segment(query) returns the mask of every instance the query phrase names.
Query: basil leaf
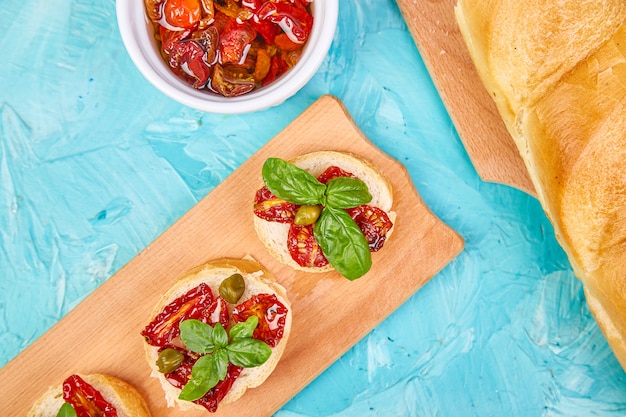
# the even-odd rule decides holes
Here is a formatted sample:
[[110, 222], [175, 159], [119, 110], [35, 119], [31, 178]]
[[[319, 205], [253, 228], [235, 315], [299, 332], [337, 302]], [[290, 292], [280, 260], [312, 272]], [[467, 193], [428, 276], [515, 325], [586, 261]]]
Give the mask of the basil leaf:
[[221, 323], [216, 323], [213, 329], [213, 342], [216, 347], [222, 348], [228, 345], [228, 335]]
[[215, 351], [214, 355], [216, 367], [216, 372], [217, 376], [220, 381], [225, 379], [227, 374], [229, 360], [228, 359], [228, 352], [224, 349], [219, 349]]
[[303, 205], [314, 205], [323, 203], [326, 186], [318, 181], [315, 177], [306, 171], [298, 167], [279, 158], [268, 158], [265, 162], [262, 169], [262, 176], [265, 184], [270, 191], [277, 197], [292, 203]]
[[372, 198], [367, 186], [362, 180], [350, 177], [338, 177], [331, 180], [327, 183], [326, 198], [327, 205], [336, 208], [353, 208], [370, 202]]
[[240, 322], [236, 324], [232, 327], [230, 331], [230, 335], [231, 339], [236, 340], [238, 339], [252, 337], [254, 331], [258, 324], [258, 316], [254, 315], [248, 318], [245, 322]]
[[225, 349], [228, 351], [228, 358], [230, 362], [237, 366], [248, 368], [262, 365], [270, 356], [272, 352], [271, 348], [265, 343], [259, 340], [251, 338], [245, 338], [236, 340]]
[[189, 401], [194, 401], [201, 398], [212, 388], [216, 386], [219, 381], [217, 368], [215, 359], [213, 355], [209, 353], [209, 355], [202, 356], [197, 360], [192, 369], [191, 379], [185, 384], [179, 395], [178, 399]]
[[77, 417], [77, 414], [73, 407], [70, 403], [65, 402], [60, 408], [60, 409], [56, 417]]
[[367, 240], [357, 224], [344, 210], [327, 206], [322, 212], [314, 227], [314, 235], [329, 263], [341, 274], [349, 280], [357, 279], [369, 271], [372, 265], [371, 254]]
[[180, 331], [180, 336], [185, 345], [188, 349], [197, 353], [207, 353], [211, 352], [215, 349], [215, 345], [213, 341], [213, 328], [209, 325], [198, 320], [191, 319], [182, 321], [179, 325]]

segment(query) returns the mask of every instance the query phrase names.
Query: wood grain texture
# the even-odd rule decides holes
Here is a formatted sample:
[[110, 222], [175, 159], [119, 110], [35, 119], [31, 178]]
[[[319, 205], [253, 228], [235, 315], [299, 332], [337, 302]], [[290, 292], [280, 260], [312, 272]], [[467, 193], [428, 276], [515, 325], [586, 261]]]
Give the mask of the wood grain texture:
[[[418, 195], [405, 168], [398, 162], [381, 152], [358, 130], [339, 101], [330, 96], [324, 96], [315, 103], [118, 272], [32, 345], [0, 370], [0, 392], [4, 415], [21, 416], [47, 387], [60, 382], [71, 373], [109, 373], [133, 383], [145, 397], [155, 417], [208, 415], [206, 412], [186, 412], [167, 408], [158, 381], [149, 377], [149, 369], [144, 357], [140, 332], [145, 325], [157, 300], [187, 270], [215, 258], [252, 256], [269, 269], [286, 288], [292, 305], [294, 321], [284, 356], [272, 375], [261, 387], [250, 390], [236, 403], [219, 407], [217, 416], [257, 417], [271, 415], [302, 389], [404, 302], [457, 255], [465, 244], [460, 236], [432, 214]], [[394, 188], [394, 208], [398, 215], [395, 232], [382, 251], [374, 254], [372, 271], [352, 283], [335, 272], [312, 274], [298, 272], [279, 264], [269, 256], [254, 232], [252, 220], [252, 203], [254, 194], [261, 181], [261, 167], [266, 158], [272, 156], [287, 158], [315, 150], [349, 151], [362, 156], [377, 165], [391, 181]]]
[[535, 191], [523, 161], [498, 112], [495, 104], [485, 89], [478, 75], [465, 45], [454, 15], [455, 0], [396, 0], [436, 87], [467, 151], [478, 173], [483, 180], [505, 184], [517, 188], [534, 196]]

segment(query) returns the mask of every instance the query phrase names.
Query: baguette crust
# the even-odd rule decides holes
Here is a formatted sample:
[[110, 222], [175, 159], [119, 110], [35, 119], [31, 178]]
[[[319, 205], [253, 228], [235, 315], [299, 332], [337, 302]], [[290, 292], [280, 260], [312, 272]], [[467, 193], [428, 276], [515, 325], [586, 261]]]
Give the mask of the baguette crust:
[[568, 256], [576, 276], [582, 280], [589, 307], [622, 366], [626, 369], [626, 221], [626, 33], [626, 3], [622, 0], [568, 0], [556, 3], [546, 0], [523, 2], [512, 0], [459, 0], [455, 12], [461, 31], [482, 81], [493, 97], [526, 165], [540, 201], [555, 229], [555, 234]]
[[[352, 153], [333, 151], [319, 151], [301, 155], [289, 161], [296, 166], [305, 170], [315, 177], [319, 176], [330, 166], [337, 166], [359, 178], [366, 184], [373, 200], [368, 204], [379, 208], [385, 211], [395, 226], [396, 213], [392, 211], [393, 201], [393, 193], [391, 184], [377, 168], [366, 160]], [[289, 266], [294, 269], [311, 273], [321, 273], [335, 270], [330, 264], [323, 267], [303, 267], [293, 260], [287, 246], [288, 235], [290, 224], [266, 221], [253, 214], [254, 227], [258, 236], [270, 254], [281, 263]], [[394, 230], [393, 226], [387, 234], [387, 241]], [[265, 184], [260, 183], [259, 188]]]
[[[287, 297], [286, 291], [264, 267], [252, 260], [242, 259], [223, 258], [208, 262], [189, 271], [181, 278], [160, 298], [152, 312], [150, 321], [160, 313], [169, 303], [202, 283], [207, 283], [214, 294], [218, 294], [219, 285], [226, 278], [235, 273], [241, 273], [246, 283], [246, 288], [240, 299], [242, 302], [257, 294], [266, 293], [275, 294], [279, 301], [288, 309], [283, 336], [277, 346], [273, 348], [271, 356], [263, 365], [253, 368], [244, 368], [228, 393], [219, 404], [225, 404], [233, 402], [240, 398], [248, 388], [254, 388], [262, 384], [274, 370], [284, 352], [291, 329], [292, 315], [291, 306]], [[159, 348], [144, 342], [145, 357], [151, 369], [151, 376], [159, 380], [164, 391], [168, 407], [178, 406], [182, 410], [188, 410], [193, 409], [207, 411], [203, 406], [191, 402], [177, 399], [181, 390], [171, 385], [158, 370], [156, 363], [158, 356]], [[228, 304], [229, 314], [236, 305]]]
[[[119, 417], [151, 417], [147, 404], [136, 388], [119, 378], [104, 374], [78, 374], [82, 379], [93, 387], [112, 405], [116, 408]], [[49, 388], [33, 405], [26, 417], [56, 417], [60, 409], [64, 402], [62, 383]]]

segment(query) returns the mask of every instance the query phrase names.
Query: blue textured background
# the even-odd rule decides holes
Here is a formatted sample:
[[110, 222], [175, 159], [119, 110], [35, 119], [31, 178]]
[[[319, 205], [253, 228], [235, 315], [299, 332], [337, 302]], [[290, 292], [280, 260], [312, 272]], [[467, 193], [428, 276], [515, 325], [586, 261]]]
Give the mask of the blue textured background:
[[301, 92], [276, 109], [242, 116], [209, 115], [177, 104], [153, 88], [132, 65], [119, 37], [113, 0], [57, 0], [53, 2], [5, 0], [0, 4], [0, 237], [0, 366], [12, 359], [193, 206], [321, 95], [331, 93], [342, 100], [360, 128], [377, 146], [406, 165], [421, 196], [433, 212], [465, 238], [466, 249], [436, 277], [277, 413], [278, 417], [315, 416], [626, 416], [626, 383], [624, 375], [589, 312], [581, 289], [537, 201], [516, 189], [479, 180], [434, 87], [396, 5], [392, 0], [341, 0], [338, 28], [330, 53], [317, 74]]

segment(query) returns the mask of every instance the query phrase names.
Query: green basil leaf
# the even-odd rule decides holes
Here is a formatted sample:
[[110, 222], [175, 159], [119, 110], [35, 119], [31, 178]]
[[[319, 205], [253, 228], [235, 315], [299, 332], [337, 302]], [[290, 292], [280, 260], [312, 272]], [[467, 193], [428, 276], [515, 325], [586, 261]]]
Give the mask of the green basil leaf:
[[314, 227], [314, 235], [329, 263], [341, 274], [349, 280], [357, 279], [369, 271], [372, 265], [371, 254], [367, 240], [354, 220], [344, 210], [326, 206], [322, 212]]
[[180, 336], [185, 345], [188, 349], [197, 353], [210, 353], [215, 349], [215, 345], [213, 341], [213, 328], [209, 325], [198, 320], [191, 319], [189, 320], [184, 320], [179, 324], [180, 332]]
[[325, 184], [320, 183], [315, 177], [306, 171], [294, 165], [279, 158], [268, 158], [265, 162], [262, 169], [262, 176], [265, 184], [272, 193], [278, 197], [289, 202], [302, 205], [313, 205], [322, 203], [324, 199], [324, 195], [326, 188]]
[[216, 347], [222, 348], [228, 345], [228, 335], [221, 323], [216, 323], [213, 329], [213, 342]]
[[230, 333], [231, 340], [235, 340], [243, 338], [247, 338], [252, 337], [253, 333], [256, 328], [258, 324], [258, 316], [254, 315], [248, 318], [245, 322], [240, 322], [236, 324], [231, 328]]
[[218, 349], [213, 353], [215, 360], [216, 368], [216, 372], [217, 376], [220, 381], [225, 379], [227, 374], [229, 360], [228, 359], [228, 352], [224, 349]]
[[178, 398], [182, 400], [190, 401], [194, 401], [201, 398], [212, 388], [216, 386], [219, 381], [217, 368], [215, 359], [212, 353], [199, 358], [193, 366], [191, 378], [185, 385], [181, 391]]
[[265, 343], [259, 340], [251, 338], [245, 338], [236, 340], [225, 349], [228, 351], [228, 357], [230, 362], [237, 366], [248, 368], [259, 366], [266, 362], [272, 352], [271, 348]]
[[56, 417], [77, 417], [77, 414], [73, 407], [70, 403], [65, 402], [60, 408], [60, 409]]
[[367, 186], [363, 181], [357, 178], [347, 177], [338, 177], [331, 180], [327, 183], [326, 198], [327, 205], [335, 208], [339, 208], [343, 209], [357, 207], [361, 205], [369, 203], [372, 199]]

